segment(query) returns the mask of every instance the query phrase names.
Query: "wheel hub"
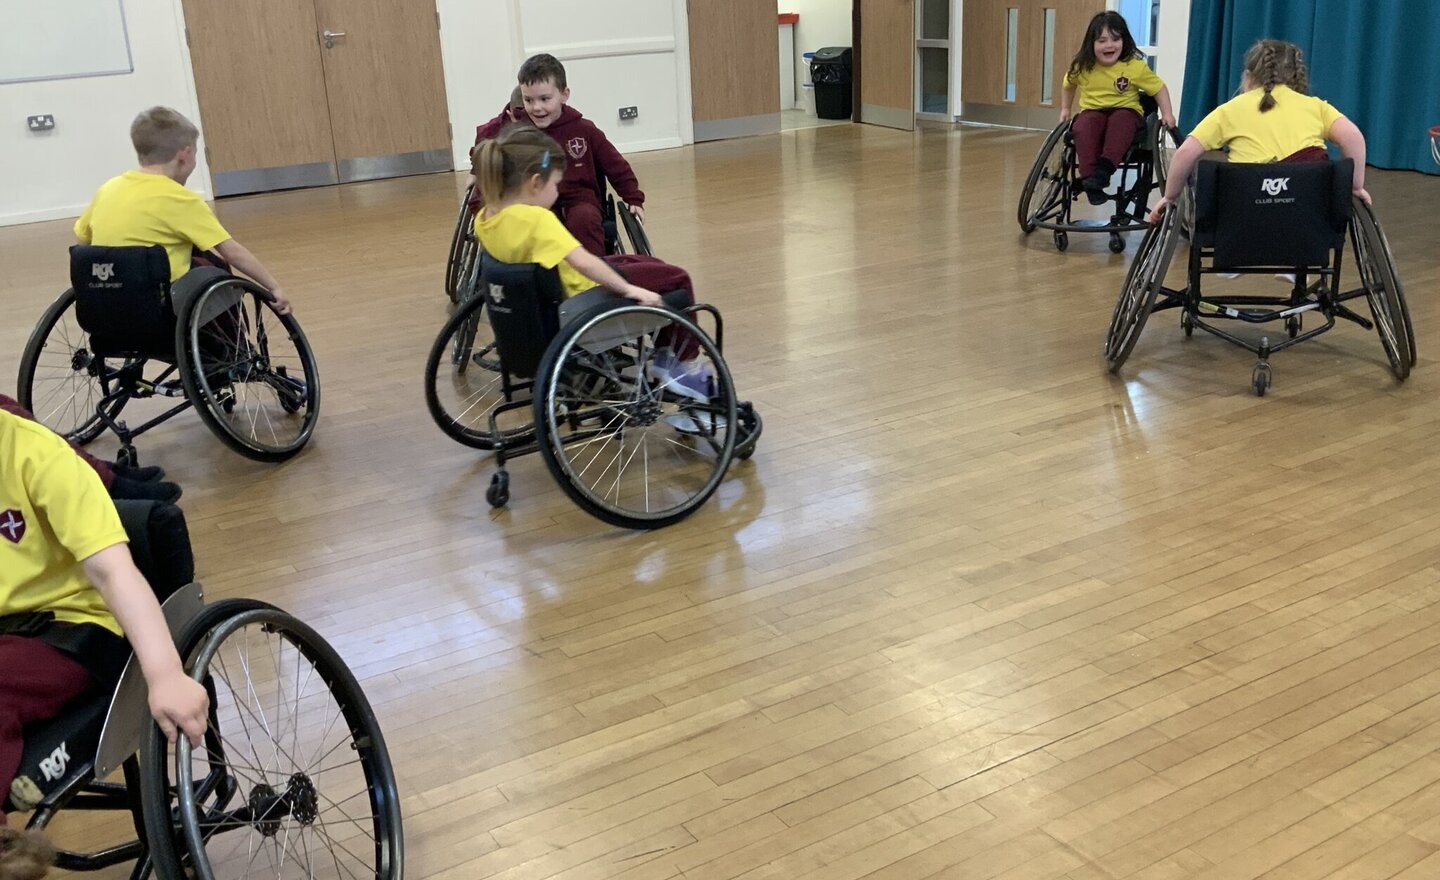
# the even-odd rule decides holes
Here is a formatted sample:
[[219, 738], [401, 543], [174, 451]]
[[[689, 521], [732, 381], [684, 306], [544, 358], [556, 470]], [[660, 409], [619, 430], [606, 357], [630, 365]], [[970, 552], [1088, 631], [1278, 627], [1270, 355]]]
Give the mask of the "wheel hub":
[[263, 836], [274, 837], [281, 829], [281, 820], [284, 815], [284, 802], [269, 784], [262, 783], [253, 788], [247, 800], [247, 805], [252, 817], [251, 823]]
[[286, 798], [289, 804], [291, 815], [303, 825], [311, 825], [318, 818], [318, 792], [311, 778], [303, 772], [292, 775], [288, 783]]

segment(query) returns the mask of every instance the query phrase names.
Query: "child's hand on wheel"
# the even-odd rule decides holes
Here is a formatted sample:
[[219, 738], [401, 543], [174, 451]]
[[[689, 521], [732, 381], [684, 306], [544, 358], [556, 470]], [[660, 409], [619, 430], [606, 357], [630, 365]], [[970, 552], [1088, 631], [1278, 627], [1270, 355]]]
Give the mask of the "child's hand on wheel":
[[645, 213], [642, 205], [629, 205], [629, 208], [632, 214], [643, 223], [645, 220]]
[[278, 315], [289, 315], [292, 311], [292, 305], [278, 286], [270, 291], [272, 299], [269, 304], [271, 309]]
[[1072, 117], [1071, 109], [1067, 107], [1068, 108], [1062, 108], [1060, 112], [1060, 123], [1065, 123]]
[[1162, 124], [1166, 130], [1174, 130], [1176, 127], [1176, 121], [1173, 115], [1169, 114], [1162, 114], [1161, 119]]
[[662, 307], [664, 303], [660, 295], [654, 292], [638, 286], [630, 285], [624, 293], [625, 297], [633, 300], [643, 305], [655, 307]]
[[1364, 187], [1358, 187], [1353, 190], [1353, 196], [1359, 199], [1368, 206], [1373, 204], [1371, 197]]
[[157, 680], [150, 686], [148, 700], [151, 714], [170, 742], [176, 742], [179, 731], [183, 732], [193, 746], [198, 747], [207, 727], [209, 700], [204, 687], [183, 673], [177, 665], [174, 671]]
[[1148, 222], [1153, 225], [1159, 223], [1166, 209], [1171, 203], [1168, 198], [1162, 196], [1147, 218]]

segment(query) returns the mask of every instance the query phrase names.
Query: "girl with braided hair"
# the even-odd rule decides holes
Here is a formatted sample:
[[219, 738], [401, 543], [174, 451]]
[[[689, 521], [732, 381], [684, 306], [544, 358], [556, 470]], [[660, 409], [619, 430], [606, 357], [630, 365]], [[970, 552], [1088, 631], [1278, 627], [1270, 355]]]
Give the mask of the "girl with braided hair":
[[1150, 222], [1157, 223], [1165, 206], [1177, 199], [1197, 162], [1205, 151], [1227, 147], [1231, 162], [1262, 163], [1328, 160], [1326, 141], [1336, 143], [1344, 157], [1354, 160], [1352, 189], [1355, 196], [1368, 204], [1372, 201], [1364, 186], [1366, 146], [1360, 129], [1330, 104], [1308, 94], [1308, 72], [1301, 50], [1294, 43], [1262, 38], [1246, 52], [1239, 94], [1204, 117], [1172, 158], [1165, 194], [1150, 215]]

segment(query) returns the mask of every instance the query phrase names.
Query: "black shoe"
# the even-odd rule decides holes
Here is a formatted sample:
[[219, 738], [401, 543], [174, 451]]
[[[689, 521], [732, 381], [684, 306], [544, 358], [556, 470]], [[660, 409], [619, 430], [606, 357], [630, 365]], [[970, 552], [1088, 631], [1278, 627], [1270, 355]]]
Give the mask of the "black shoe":
[[143, 482], [128, 477], [117, 475], [110, 486], [110, 496], [115, 499], [140, 500], [153, 500], [171, 503], [178, 501], [182, 494], [182, 488], [174, 483], [161, 481]]
[[115, 467], [116, 474], [130, 480], [141, 482], [153, 482], [164, 479], [165, 471], [160, 466], [144, 466], [142, 467]]

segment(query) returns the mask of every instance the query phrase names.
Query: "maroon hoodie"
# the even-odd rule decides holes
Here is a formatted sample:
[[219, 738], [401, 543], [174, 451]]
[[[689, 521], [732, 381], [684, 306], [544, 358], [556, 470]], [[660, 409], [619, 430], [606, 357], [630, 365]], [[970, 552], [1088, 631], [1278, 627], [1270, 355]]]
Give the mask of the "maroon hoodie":
[[[566, 155], [566, 171], [560, 183], [557, 208], [583, 201], [599, 204], [597, 168], [625, 202], [633, 206], [643, 205], [645, 197], [630, 165], [596, 125], [567, 104], [556, 119], [544, 132], [560, 144]], [[476, 142], [496, 137], [504, 127], [513, 121], [508, 109], [477, 128]], [[516, 110], [516, 117], [527, 118], [522, 110]]]

